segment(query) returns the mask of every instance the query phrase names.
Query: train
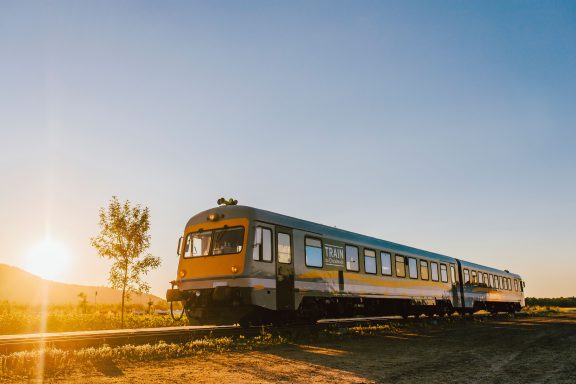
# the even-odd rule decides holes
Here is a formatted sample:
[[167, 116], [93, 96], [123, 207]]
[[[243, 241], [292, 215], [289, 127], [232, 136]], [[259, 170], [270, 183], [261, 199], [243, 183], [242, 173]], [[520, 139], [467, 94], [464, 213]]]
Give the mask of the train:
[[222, 205], [201, 212], [189, 218], [178, 244], [179, 263], [176, 277], [166, 295], [167, 302], [181, 302], [189, 324], [239, 324], [243, 326], [299, 321], [312, 322], [325, 318], [388, 316], [443, 316], [457, 313], [467, 315], [479, 311], [515, 313], [523, 307], [525, 283], [520, 275], [456, 258], [248, 206]]

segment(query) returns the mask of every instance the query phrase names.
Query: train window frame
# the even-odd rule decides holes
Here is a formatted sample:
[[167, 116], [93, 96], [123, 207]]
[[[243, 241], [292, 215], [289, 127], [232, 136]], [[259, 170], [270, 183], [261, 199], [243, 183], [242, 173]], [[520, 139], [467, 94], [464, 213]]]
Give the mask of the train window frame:
[[[276, 254], [278, 262], [282, 264], [291, 264], [292, 262], [292, 236], [288, 233], [280, 231], [276, 231]], [[280, 245], [280, 236], [283, 235], [287, 237], [288, 239], [288, 255], [289, 259], [287, 261], [281, 258]], [[283, 255], [286, 252], [282, 252]]]
[[[406, 278], [406, 264], [405, 257], [401, 255], [396, 254], [395, 257], [394, 263], [395, 271], [395, 276], [401, 278]], [[399, 263], [403, 266], [401, 270], [403, 274], [402, 275], [398, 274], [399, 268], [398, 270], [399, 259], [401, 262]]]
[[493, 274], [489, 274], [489, 286], [490, 288], [494, 288], [495, 287], [494, 284], [494, 276]]
[[488, 275], [487, 273], [483, 273], [484, 281], [485, 286], [488, 287]]
[[471, 270], [470, 274], [471, 278], [471, 284], [473, 285], [477, 284], [477, 271], [475, 270]]
[[[186, 236], [186, 239], [191, 238], [191, 256], [187, 256], [183, 252], [183, 259], [194, 259], [206, 257], [221, 256], [229, 255], [238, 254], [244, 251], [245, 247], [246, 239], [246, 228], [241, 225], [230, 227], [226, 226], [218, 228], [208, 229], [207, 230], [201, 229], [193, 232], [189, 232]], [[223, 231], [236, 230], [238, 229], [242, 229], [241, 239], [242, 239], [240, 248], [235, 252], [230, 252], [220, 253], [214, 254], [214, 246], [216, 242], [215, 237], [216, 231]], [[193, 236], [196, 234], [207, 234], [208, 232], [210, 235], [210, 242], [208, 247], [207, 254], [194, 255], [194, 250]]]
[[465, 268], [463, 268], [463, 280], [464, 278], [463, 284], [470, 284], [470, 278], [469, 269]]
[[454, 284], [457, 282], [456, 273], [454, 264], [450, 264], [450, 271], [451, 283]]
[[[210, 250], [210, 256], [222, 256], [227, 255], [238, 254], [242, 252], [245, 248], [246, 234], [246, 230], [244, 226], [235, 226], [229, 227], [225, 225], [223, 228], [216, 228], [212, 229], [213, 233], [212, 242]], [[223, 234], [218, 238], [218, 232], [228, 232], [241, 230], [241, 243], [239, 249], [237, 244], [235, 252], [223, 251], [219, 253], [214, 253], [218, 246], [220, 246], [219, 250], [225, 250], [231, 248], [231, 242], [227, 242], [223, 241]]]
[[517, 292], [518, 292], [518, 280], [516, 279], [514, 279], [514, 291]]
[[[421, 258], [420, 263], [420, 274], [421, 280], [427, 280], [427, 282], [430, 278], [429, 268], [428, 261], [426, 260], [422, 260]], [[427, 273], [423, 273], [423, 270], [427, 271], [425, 272]]]
[[193, 248], [192, 243], [192, 233], [188, 233], [186, 236], [183, 247], [182, 257], [185, 259], [192, 258], [192, 252]]
[[[254, 236], [253, 253], [252, 258], [254, 261], [270, 263], [274, 262], [273, 248], [274, 250], [274, 240], [273, 233], [272, 229], [267, 227], [259, 225], [255, 227]], [[265, 231], [269, 233], [269, 244], [265, 244], [264, 241], [263, 232]], [[265, 258], [264, 247], [266, 245], [269, 249], [270, 254], [269, 259]], [[260, 237], [258, 237], [258, 232], [260, 232]], [[255, 251], [256, 247], [258, 249], [257, 253]], [[255, 254], [257, 254], [257, 258], [256, 259]]]
[[[305, 264], [307, 267], [320, 269], [323, 268], [324, 255], [324, 251], [323, 242], [321, 238], [319, 238], [311, 236], [305, 236], [304, 244], [304, 248]], [[319, 242], [320, 244], [320, 259], [321, 263], [318, 267], [318, 265], [313, 265], [308, 263], [308, 247], [314, 248], [318, 248], [318, 247], [310, 245], [308, 245], [308, 240], [314, 240]]]
[[[380, 251], [380, 258], [381, 266], [380, 270], [382, 275], [385, 276], [392, 276], [393, 274], [392, 255], [390, 252], [382, 251]], [[388, 259], [389, 273], [385, 273], [384, 269], [383, 256], [383, 255], [387, 255]]]
[[[366, 248], [363, 250], [364, 258], [364, 270], [366, 274], [372, 274], [376, 275], [378, 270], [377, 260], [376, 255], [376, 251], [372, 249]], [[367, 258], [372, 258], [374, 263], [374, 268], [373, 272], [369, 272], [367, 268], [367, 264], [366, 262]], [[371, 256], [367, 255], [367, 252], [372, 252], [374, 256]]]
[[448, 274], [447, 265], [443, 263], [440, 263], [440, 281], [444, 283], [448, 283]]
[[[344, 250], [345, 256], [345, 266], [347, 271], [354, 272], [359, 272], [360, 270], [360, 259], [359, 254], [360, 254], [358, 246], [351, 245], [349, 244], [345, 244]], [[356, 269], [352, 269], [352, 262], [351, 260], [349, 265], [349, 262], [348, 249], [355, 249], [356, 251]]]
[[481, 285], [484, 283], [483, 277], [483, 273], [480, 271], [478, 271], [478, 284]]
[[[411, 279], [418, 279], [419, 275], [418, 270], [418, 263], [416, 258], [412, 257], [408, 257], [408, 264], [407, 262], [408, 270], [408, 277]], [[413, 262], [414, 268], [411, 267], [411, 265]], [[415, 274], [412, 273], [414, 270]]]
[[439, 269], [438, 262], [431, 261], [430, 264], [430, 273], [431, 281], [438, 282], [439, 280]]
[[503, 284], [503, 280], [502, 276], [498, 276], [499, 284], [500, 289], [503, 290], [504, 290]]

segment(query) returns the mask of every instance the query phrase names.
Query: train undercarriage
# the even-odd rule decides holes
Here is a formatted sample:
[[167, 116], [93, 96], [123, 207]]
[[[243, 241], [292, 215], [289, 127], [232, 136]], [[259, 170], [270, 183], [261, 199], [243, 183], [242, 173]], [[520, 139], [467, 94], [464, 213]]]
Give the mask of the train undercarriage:
[[405, 318], [411, 316], [418, 317], [423, 315], [430, 316], [443, 316], [459, 313], [464, 315], [483, 310], [493, 313], [502, 312], [512, 313], [520, 310], [520, 303], [490, 302], [475, 302], [473, 308], [454, 308], [449, 300], [427, 299], [413, 300], [407, 299], [371, 298], [352, 296], [304, 296], [296, 310], [271, 310], [251, 302], [251, 294], [252, 288], [228, 287], [216, 287], [209, 289], [203, 289], [184, 292], [175, 290], [167, 296], [170, 301], [182, 301], [189, 323], [193, 325], [216, 324], [214, 325], [237, 324], [244, 326], [268, 324], [282, 324], [300, 322], [311, 323], [323, 318], [370, 317], [385, 316], [401, 316]]

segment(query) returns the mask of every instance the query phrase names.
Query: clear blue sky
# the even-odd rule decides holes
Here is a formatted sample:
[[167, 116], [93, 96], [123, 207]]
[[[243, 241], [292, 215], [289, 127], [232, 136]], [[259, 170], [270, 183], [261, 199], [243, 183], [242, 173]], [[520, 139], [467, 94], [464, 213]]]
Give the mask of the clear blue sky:
[[89, 238], [97, 233], [97, 211], [114, 195], [151, 207], [153, 253], [163, 258], [163, 266], [149, 276], [155, 294], [162, 294], [176, 274], [176, 243], [189, 216], [214, 205], [219, 196], [232, 196], [245, 204], [319, 222], [517, 272], [525, 277], [529, 296], [576, 296], [576, 19], [576, 2], [570, 1], [204, 1], [0, 1], [0, 262], [21, 266], [29, 249], [48, 232], [67, 245], [73, 260], [60, 280], [105, 285], [108, 265], [89, 245]]

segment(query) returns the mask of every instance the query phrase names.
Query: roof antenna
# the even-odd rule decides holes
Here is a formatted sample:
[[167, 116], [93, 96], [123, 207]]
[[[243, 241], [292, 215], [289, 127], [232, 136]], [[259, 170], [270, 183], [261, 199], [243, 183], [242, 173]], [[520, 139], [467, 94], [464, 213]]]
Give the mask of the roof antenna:
[[222, 197], [217, 200], [217, 203], [220, 207], [221, 205], [230, 206], [236, 205], [238, 204], [238, 200], [231, 198], [227, 200], [223, 197]]

